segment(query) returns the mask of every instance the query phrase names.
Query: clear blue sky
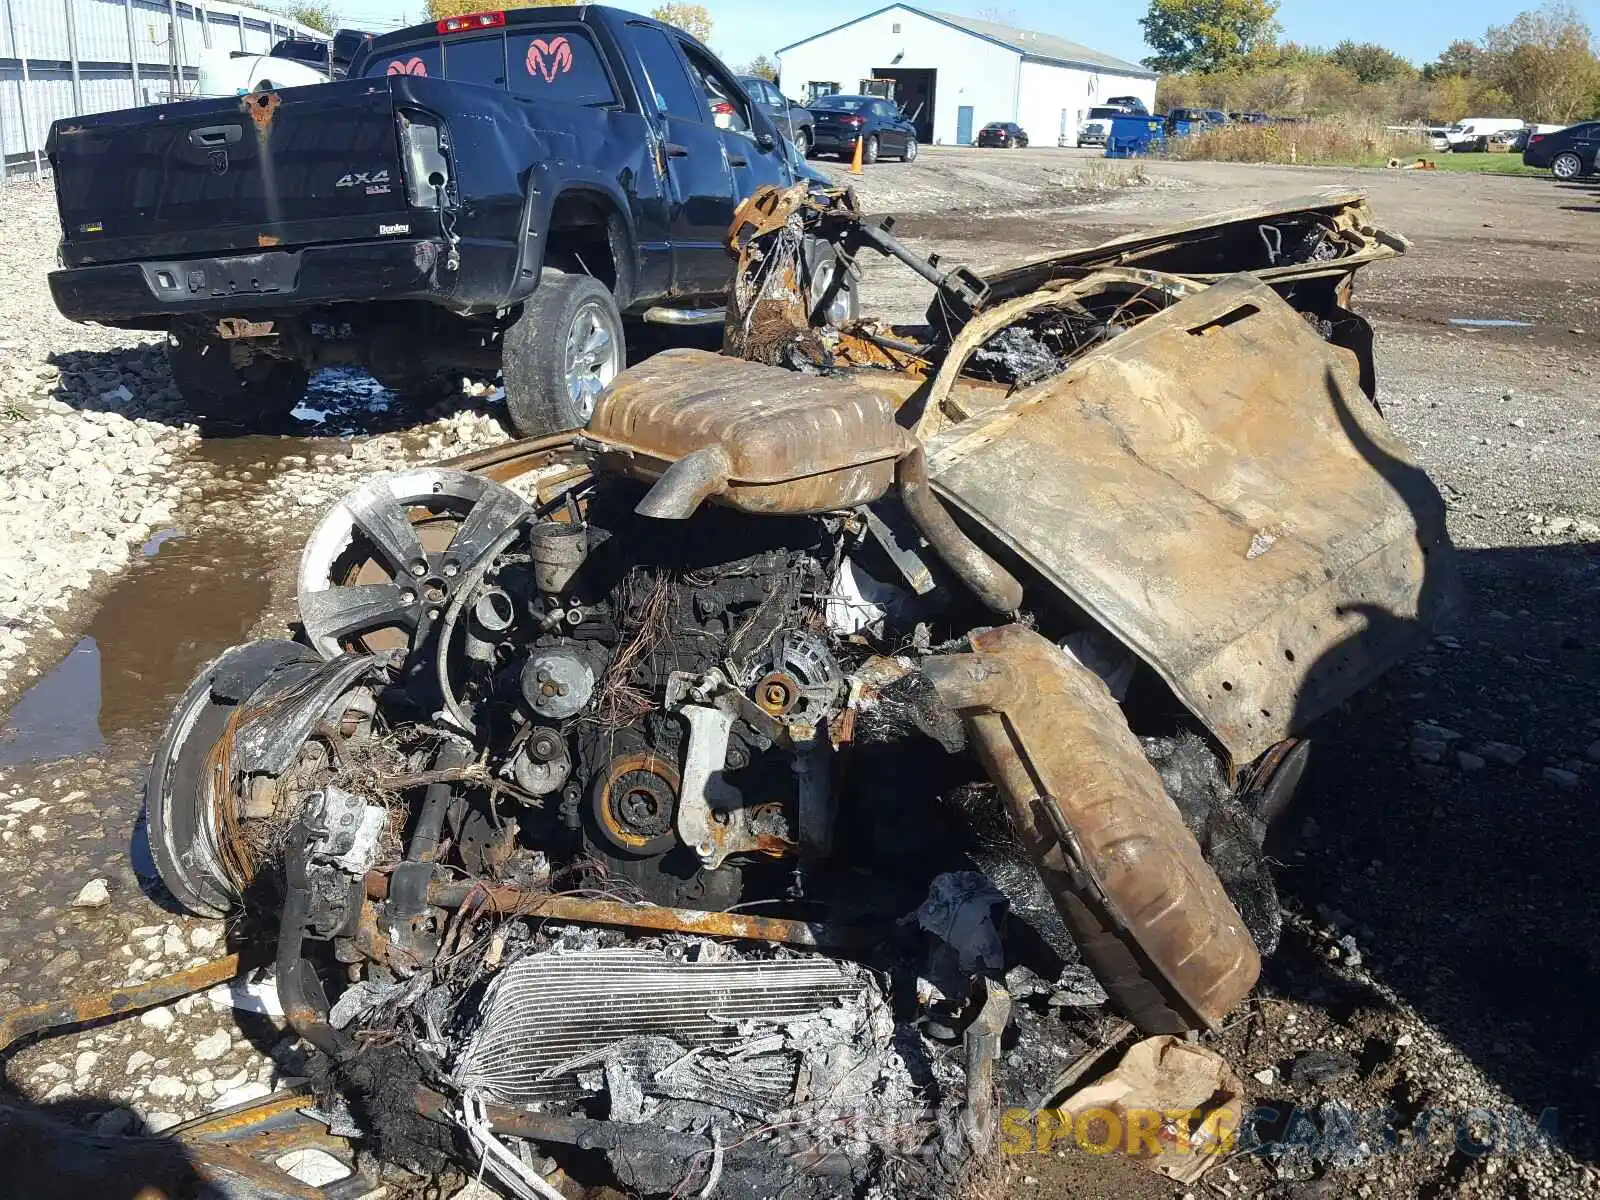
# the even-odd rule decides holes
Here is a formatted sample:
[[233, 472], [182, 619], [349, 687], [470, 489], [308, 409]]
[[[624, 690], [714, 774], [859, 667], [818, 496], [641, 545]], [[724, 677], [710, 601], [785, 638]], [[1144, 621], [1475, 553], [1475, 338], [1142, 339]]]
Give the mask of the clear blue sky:
[[[1282, 0], [1278, 16], [1284, 39], [1311, 45], [1331, 46], [1343, 38], [1379, 42], [1419, 65], [1434, 58], [1451, 40], [1480, 38], [1488, 26], [1506, 23], [1522, 10], [1538, 7], [1541, 0], [1459, 0], [1445, 5], [1401, 0]], [[1064, 5], [1058, 0], [938, 0], [915, 7], [985, 16], [1025, 28], [1066, 37], [1100, 51], [1135, 61], [1147, 54], [1138, 20], [1146, 8], [1140, 0]], [[713, 47], [731, 65], [741, 69], [749, 60], [884, 6], [871, 0], [815, 0], [803, 5], [763, 0], [702, 0], [714, 18]], [[423, 19], [424, 0], [331, 0], [345, 23], [380, 31]], [[1591, 27], [1600, 27], [1600, 0], [1580, 0], [1575, 6]], [[647, 11], [656, 0], [610, 0], [621, 7]]]

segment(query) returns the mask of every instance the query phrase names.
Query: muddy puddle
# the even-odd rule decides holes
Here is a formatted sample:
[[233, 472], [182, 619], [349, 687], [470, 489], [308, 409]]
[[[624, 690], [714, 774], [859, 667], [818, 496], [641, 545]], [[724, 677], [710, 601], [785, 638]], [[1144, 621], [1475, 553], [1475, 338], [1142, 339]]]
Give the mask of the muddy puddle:
[[[141, 758], [163, 727], [170, 708], [202, 664], [245, 637], [271, 598], [270, 569], [281, 551], [267, 543], [271, 530], [252, 532], [209, 517], [203, 525], [156, 530], [141, 548], [141, 557], [123, 571], [65, 653], [0, 718], [0, 768], [107, 753], [133, 738]], [[345, 435], [383, 424], [391, 412], [392, 395], [361, 370], [330, 369], [318, 373], [295, 415], [295, 434], [208, 438], [196, 450], [208, 481], [200, 508], [264, 488], [283, 458], [336, 451]]]
[[162, 530], [145, 544], [146, 558], [130, 566], [108, 593], [79, 639], [0, 719], [0, 767], [98, 753], [129, 735], [151, 737], [162, 729], [169, 708], [201, 664], [244, 636], [271, 596], [266, 554], [248, 539], [214, 530], [187, 534], [178, 529]]

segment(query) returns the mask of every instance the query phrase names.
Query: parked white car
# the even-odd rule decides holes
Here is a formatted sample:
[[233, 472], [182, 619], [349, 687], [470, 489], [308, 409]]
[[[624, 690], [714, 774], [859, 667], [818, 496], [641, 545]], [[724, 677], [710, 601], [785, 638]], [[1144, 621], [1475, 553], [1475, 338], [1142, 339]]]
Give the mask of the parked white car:
[[205, 49], [200, 54], [197, 96], [214, 98], [243, 95], [262, 87], [276, 89], [329, 82], [330, 76], [328, 70], [288, 58], [265, 55], [248, 55], [216, 49]]
[[1452, 151], [1481, 151], [1486, 149], [1489, 136], [1502, 132], [1514, 132], [1524, 127], [1522, 118], [1496, 118], [1468, 117], [1450, 127], [1447, 133], [1448, 148]]

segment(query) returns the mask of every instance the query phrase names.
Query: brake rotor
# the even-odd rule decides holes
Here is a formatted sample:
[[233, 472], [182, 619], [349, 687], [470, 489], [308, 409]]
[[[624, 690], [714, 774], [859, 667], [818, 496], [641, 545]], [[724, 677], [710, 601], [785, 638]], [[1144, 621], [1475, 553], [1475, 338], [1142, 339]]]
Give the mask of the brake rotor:
[[319, 660], [307, 647], [290, 641], [270, 640], [235, 646], [202, 668], [174, 710], [154, 753], [146, 785], [146, 835], [153, 862], [164, 885], [188, 912], [219, 919], [236, 907], [249, 883], [248, 870], [229, 835], [236, 823], [225, 806], [237, 804], [229, 780], [217, 778], [227, 760], [226, 743], [241, 705], [278, 671], [313, 667]]
[[420, 644], [447, 607], [468, 570], [504, 533], [530, 513], [525, 503], [510, 489], [483, 477], [448, 468], [427, 467], [373, 477], [343, 499], [322, 519], [303, 550], [297, 584], [298, 608], [309, 639], [326, 660], [348, 651], [375, 653], [413, 649]]

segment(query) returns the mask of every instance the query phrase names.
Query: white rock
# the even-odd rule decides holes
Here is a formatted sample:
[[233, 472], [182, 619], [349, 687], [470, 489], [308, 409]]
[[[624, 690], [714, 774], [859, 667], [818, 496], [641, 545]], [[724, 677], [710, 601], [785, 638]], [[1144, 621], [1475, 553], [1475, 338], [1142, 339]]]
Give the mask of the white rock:
[[207, 950], [215, 947], [221, 938], [221, 932], [215, 928], [207, 927], [200, 927], [191, 931], [189, 937], [190, 945], [199, 950]]
[[135, 1050], [129, 1057], [127, 1061], [126, 1070], [130, 1074], [140, 1071], [154, 1062], [154, 1056], [143, 1050]]
[[152, 1079], [148, 1084], [146, 1090], [150, 1096], [160, 1099], [183, 1099], [187, 1090], [187, 1085], [181, 1080], [171, 1075], [160, 1075]]
[[169, 1112], [162, 1111], [149, 1113], [145, 1119], [146, 1128], [152, 1133], [161, 1133], [181, 1123], [182, 1118], [176, 1114]]
[[109, 883], [103, 878], [95, 878], [86, 883], [70, 903], [70, 907], [81, 909], [100, 908], [110, 903]]
[[231, 1040], [227, 1031], [220, 1029], [196, 1042], [192, 1049], [192, 1054], [197, 1060], [205, 1062], [217, 1060], [227, 1054], [231, 1048]]
[[87, 1075], [98, 1063], [100, 1056], [96, 1051], [86, 1050], [78, 1054], [74, 1062], [74, 1074], [80, 1076]]
[[143, 1026], [158, 1032], [165, 1032], [173, 1026], [175, 1018], [171, 1008], [158, 1007], [147, 1011], [141, 1014], [140, 1021]]

